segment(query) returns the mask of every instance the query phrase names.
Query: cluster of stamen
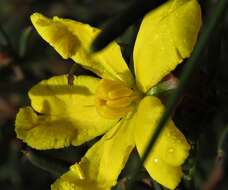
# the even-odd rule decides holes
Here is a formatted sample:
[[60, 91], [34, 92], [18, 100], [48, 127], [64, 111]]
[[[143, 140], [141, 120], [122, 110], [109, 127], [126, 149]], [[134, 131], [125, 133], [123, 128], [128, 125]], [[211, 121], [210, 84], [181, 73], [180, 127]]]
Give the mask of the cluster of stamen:
[[102, 79], [97, 89], [96, 96], [96, 107], [99, 114], [106, 118], [110, 119], [114, 119], [119, 118], [126, 115], [126, 114], [132, 110], [135, 102], [138, 98], [139, 96], [136, 92], [136, 91], [132, 89], [122, 82], [120, 81], [116, 81], [104, 79]]

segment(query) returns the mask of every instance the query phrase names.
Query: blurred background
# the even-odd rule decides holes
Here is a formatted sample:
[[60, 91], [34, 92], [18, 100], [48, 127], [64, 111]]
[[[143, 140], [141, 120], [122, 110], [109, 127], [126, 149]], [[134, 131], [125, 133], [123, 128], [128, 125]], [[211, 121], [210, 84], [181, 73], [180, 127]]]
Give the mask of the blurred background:
[[[31, 25], [30, 16], [33, 12], [40, 12], [48, 16], [66, 17], [90, 24], [100, 28], [121, 11], [125, 10], [132, 0], [53, 0], [46, 1], [29, 0], [0, 0], [0, 189], [9, 190], [50, 189], [50, 186], [64, 168], [79, 160], [95, 140], [78, 147], [70, 147], [65, 149], [45, 151], [38, 151], [32, 150], [15, 137], [14, 126], [15, 118], [19, 108], [30, 104], [26, 92], [37, 82], [55, 75], [65, 74], [70, 72], [72, 65], [71, 60], [64, 60], [46, 43], [38, 35]], [[192, 76], [173, 117], [176, 124], [187, 137], [192, 146], [191, 155], [184, 165], [184, 178], [178, 189], [203, 189], [228, 189], [227, 176], [228, 169], [227, 164], [226, 150], [228, 146], [226, 131], [228, 124], [228, 14], [224, 14], [222, 19], [220, 19], [207, 47], [202, 54], [199, 66]], [[126, 62], [130, 60], [134, 41], [140, 21], [136, 21], [117, 41], [121, 46]], [[151, 180], [143, 167], [136, 184], [136, 189], [141, 190], [164, 189]], [[125, 189], [125, 183], [130, 177], [130, 170], [138, 160], [138, 154], [134, 150], [126, 167], [122, 173], [116, 189]], [[204, 21], [211, 16], [218, 0], [200, 0]], [[54, 160], [58, 160], [57, 164], [64, 166], [57, 172], [47, 165]], [[182, 70], [181, 64], [174, 72], [175, 77], [179, 76]], [[79, 69], [76, 74], [85, 73], [84, 69]]]

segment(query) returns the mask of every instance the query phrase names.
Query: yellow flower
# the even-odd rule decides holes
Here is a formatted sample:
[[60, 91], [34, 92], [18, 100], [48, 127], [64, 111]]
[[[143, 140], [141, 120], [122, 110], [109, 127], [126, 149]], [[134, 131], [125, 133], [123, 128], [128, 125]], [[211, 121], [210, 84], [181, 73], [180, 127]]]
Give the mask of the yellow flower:
[[[146, 92], [158, 83], [162, 78], [173, 70], [185, 58], [189, 57], [196, 41], [201, 22], [201, 13], [199, 5], [196, 0], [171, 0], [146, 15], [142, 22], [134, 48], [134, 64], [136, 78], [135, 82], [122, 56], [119, 46], [114, 42], [102, 51], [91, 55], [89, 51], [91, 43], [100, 30], [69, 19], [63, 19], [56, 17], [49, 19], [38, 13], [34, 13], [31, 17], [32, 23], [42, 38], [48, 42], [64, 59], [71, 58], [77, 63], [97, 74], [101, 78], [89, 76], [75, 76], [72, 86], [67, 84], [67, 76], [58, 76], [40, 82], [29, 91], [29, 96], [31, 100], [31, 106], [20, 109], [16, 119], [16, 130], [17, 136], [33, 148], [42, 149], [62, 148], [71, 145], [79, 145], [105, 133], [97, 143], [91, 147], [79, 163], [75, 164], [52, 185], [52, 190], [107, 190], [116, 184], [118, 176], [123, 168], [132, 150], [135, 146], [141, 156], [159, 119], [163, 113], [164, 107], [160, 100], [154, 96], [146, 96]], [[144, 165], [152, 178], [169, 189], [175, 189], [182, 176], [181, 166], [188, 155], [190, 147], [182, 133], [176, 128], [174, 122], [170, 119]]]

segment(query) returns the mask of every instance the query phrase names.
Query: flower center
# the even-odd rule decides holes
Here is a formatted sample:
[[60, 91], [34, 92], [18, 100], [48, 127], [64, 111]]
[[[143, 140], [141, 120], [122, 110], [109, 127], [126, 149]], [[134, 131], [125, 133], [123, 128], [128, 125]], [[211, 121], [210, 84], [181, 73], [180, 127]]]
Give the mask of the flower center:
[[120, 81], [115, 81], [106, 79], [102, 79], [99, 84], [97, 89], [96, 96], [96, 107], [99, 114], [104, 117], [110, 119], [116, 119], [124, 116], [134, 108], [135, 103], [139, 97], [139, 93], [137, 91], [130, 88]]

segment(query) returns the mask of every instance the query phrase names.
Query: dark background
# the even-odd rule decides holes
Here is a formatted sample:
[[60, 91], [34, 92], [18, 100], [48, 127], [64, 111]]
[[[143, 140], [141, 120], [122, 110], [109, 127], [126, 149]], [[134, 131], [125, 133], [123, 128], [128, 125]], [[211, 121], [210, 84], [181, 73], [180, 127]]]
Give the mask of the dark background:
[[[21, 106], [29, 105], [29, 100], [27, 96], [27, 91], [40, 80], [56, 75], [68, 73], [72, 65], [70, 60], [62, 60], [60, 56], [46, 43], [37, 34], [32, 27], [29, 17], [34, 12], [40, 12], [48, 16], [53, 16], [66, 17], [90, 24], [94, 26], [101, 27], [112, 18], [127, 7], [131, 1], [129, 0], [64, 0], [60, 1], [54, 0], [45, 1], [31, 0], [0, 0], [0, 25], [1, 29], [0, 38], [0, 189], [5, 190], [26, 190], [28, 189], [41, 190], [49, 189], [51, 183], [55, 180], [56, 176], [51, 172], [46, 171], [45, 164], [39, 167], [35, 166], [40, 163], [38, 159], [49, 161], [55, 158], [69, 165], [78, 160], [93, 143], [92, 141], [80, 147], [71, 147], [66, 149], [46, 151], [34, 151], [29, 148], [19, 140], [15, 138], [14, 125], [15, 117], [18, 110]], [[192, 150], [191, 155], [184, 165], [185, 175], [183, 181], [180, 185], [179, 189], [201, 189], [206, 184], [215, 183], [215, 188], [210, 189], [228, 189], [228, 184], [225, 182], [227, 173], [226, 154], [218, 154], [218, 145], [221, 141], [221, 137], [228, 125], [228, 34], [228, 14], [219, 20], [210, 40], [201, 57], [197, 68], [191, 78], [174, 115], [174, 119], [177, 125], [187, 137], [192, 146]], [[131, 53], [134, 37], [137, 32], [139, 21], [135, 21], [136, 24], [128, 29], [125, 34], [118, 39], [123, 51], [125, 59], [129, 61]], [[163, 189], [159, 185], [151, 181], [146, 171], [142, 169], [136, 184], [138, 189]], [[125, 169], [120, 176], [120, 182], [117, 187], [125, 190], [125, 183], [128, 178], [130, 169], [138, 159], [137, 153], [134, 151]], [[217, 1], [202, 0], [201, 2], [204, 23], [213, 14]], [[178, 78], [182, 69], [182, 64], [173, 72]], [[30, 157], [28, 155], [35, 157], [34, 164], [29, 161]], [[223, 147], [228, 147], [227, 139]], [[81, 68], [80, 73], [86, 72]], [[216, 184], [217, 177], [220, 182]]]

